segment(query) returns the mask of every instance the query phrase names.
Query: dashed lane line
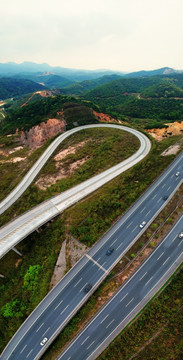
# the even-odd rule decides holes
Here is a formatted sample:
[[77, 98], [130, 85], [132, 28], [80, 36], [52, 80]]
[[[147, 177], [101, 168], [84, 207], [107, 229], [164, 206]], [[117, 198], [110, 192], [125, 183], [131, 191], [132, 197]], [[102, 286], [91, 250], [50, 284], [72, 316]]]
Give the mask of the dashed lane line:
[[23, 352], [27, 346], [27, 343], [22, 349], [20, 352], [20, 354], [23, 353]]

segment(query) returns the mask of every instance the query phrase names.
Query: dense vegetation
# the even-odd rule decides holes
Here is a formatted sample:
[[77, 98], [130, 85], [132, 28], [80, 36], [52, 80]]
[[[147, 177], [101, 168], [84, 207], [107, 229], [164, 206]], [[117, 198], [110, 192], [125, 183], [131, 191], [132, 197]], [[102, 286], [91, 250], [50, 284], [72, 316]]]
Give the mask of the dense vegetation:
[[60, 90], [61, 94], [65, 94], [80, 95], [94, 88], [106, 83], [110, 82], [119, 78], [121, 78], [121, 76], [115, 74], [113, 75], [106, 75], [102, 77], [96, 79], [90, 80], [86, 80], [81, 82], [75, 83], [65, 89], [62, 89]]
[[[154, 119], [155, 126], [161, 125], [168, 121], [182, 120], [183, 116], [183, 74], [177, 74], [167, 77], [158, 76], [139, 78], [122, 78], [96, 88], [83, 95], [87, 99], [98, 105], [100, 110], [130, 122], [130, 118], [146, 119]], [[152, 120], [146, 121], [147, 125], [152, 124]]]
[[19, 79], [10, 78], [6, 77], [7, 78], [0, 78], [0, 100], [1, 100], [21, 95], [40, 90], [44, 90], [46, 88], [41, 85], [30, 80], [24, 79], [19, 80]]
[[9, 112], [4, 120], [1, 124], [1, 133], [10, 133], [15, 132], [17, 128], [20, 130], [29, 130], [33, 126], [40, 124], [42, 121], [46, 121], [50, 118], [59, 118], [63, 116], [56, 113], [64, 111], [63, 112], [67, 125], [67, 129], [71, 128], [75, 125], [81, 125], [85, 124], [96, 123], [97, 121], [91, 109], [92, 105], [90, 102], [82, 101], [79, 99], [67, 96], [56, 95], [54, 96], [40, 99], [27, 104], [26, 106], [13, 110]]
[[175, 85], [170, 82], [170, 83], [167, 81], [163, 81], [162, 83], [155, 85], [150, 86], [152, 87], [147, 88], [143, 91], [141, 93], [141, 97], [145, 97], [146, 98], [150, 97], [157, 98], [165, 98], [176, 97], [183, 98], [183, 90], [179, 87]]

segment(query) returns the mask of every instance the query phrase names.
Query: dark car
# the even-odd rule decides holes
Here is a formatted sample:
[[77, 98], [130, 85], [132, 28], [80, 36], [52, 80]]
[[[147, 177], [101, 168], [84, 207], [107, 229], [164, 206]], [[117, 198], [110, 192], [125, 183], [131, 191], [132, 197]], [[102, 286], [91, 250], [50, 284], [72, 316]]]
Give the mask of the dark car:
[[108, 256], [112, 254], [114, 250], [114, 248], [111, 248], [107, 250], [106, 255]]
[[166, 194], [164, 197], [163, 195], [163, 199], [165, 202], [168, 198], [168, 196]]
[[87, 285], [84, 289], [85, 292], [87, 293], [91, 290], [92, 286], [91, 284], [87, 284]]

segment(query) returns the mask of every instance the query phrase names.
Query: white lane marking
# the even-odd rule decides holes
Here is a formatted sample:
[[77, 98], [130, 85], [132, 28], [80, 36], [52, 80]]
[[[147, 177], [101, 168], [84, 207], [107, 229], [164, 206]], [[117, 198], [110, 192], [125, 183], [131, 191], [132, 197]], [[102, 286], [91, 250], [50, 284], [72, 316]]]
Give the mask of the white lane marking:
[[133, 298], [128, 302], [129, 303], [124, 306], [126, 307], [135, 299]]
[[168, 192], [170, 190], [171, 186], [169, 186], [167, 190]]
[[127, 229], [132, 225], [133, 221], [131, 221], [128, 225], [127, 227], [126, 225], [126, 229]]
[[100, 257], [95, 261], [98, 262], [99, 261], [101, 257]]
[[46, 331], [42, 334], [42, 337], [44, 337], [44, 336], [50, 328], [49, 326]]
[[60, 311], [60, 315], [62, 315], [66, 310], [69, 306], [69, 303], [62, 311], [61, 313]]
[[80, 278], [76, 284], [73, 286], [76, 287], [82, 280], [82, 278]]
[[102, 320], [100, 323], [101, 324], [104, 322], [109, 315], [108, 313]]
[[164, 265], [170, 258], [169, 256], [164, 262], [162, 265]]
[[106, 261], [101, 265], [103, 267], [105, 265]]
[[158, 204], [161, 200], [161, 197], [160, 197], [157, 202]]
[[60, 306], [63, 301], [64, 300], [61, 300], [54, 309], [55, 310]]
[[87, 341], [90, 336], [87, 336], [83, 342], [80, 344], [82, 345]]
[[148, 283], [152, 280], [153, 276], [145, 283], [144, 287], [145, 285], [146, 287]]
[[24, 351], [27, 346], [27, 343], [20, 352], [20, 354]]
[[170, 178], [173, 178], [174, 176], [174, 174], [172, 174]]
[[87, 351], [95, 342], [94, 340], [87, 348]]
[[124, 295], [120, 301], [121, 302], [122, 302], [124, 298], [129, 294], [127, 292], [126, 295]]
[[113, 319], [106, 327], [106, 329], [113, 323], [115, 319]]
[[69, 360], [72, 358], [70, 357], [68, 358], [66, 359]]
[[157, 195], [157, 193], [152, 197], [153, 201], [156, 197]]
[[158, 260], [163, 256], [164, 252], [164, 250], [157, 259]]
[[163, 189], [166, 185], [166, 184], [165, 182], [162, 186]]
[[118, 250], [121, 246], [122, 244], [121, 244], [115, 249]]
[[139, 280], [140, 281], [144, 278], [147, 273], [146, 271]]
[[146, 205], [140, 212], [141, 213], [146, 209]]
[[181, 242], [177, 245], [180, 246], [183, 241], [182, 239]]
[[110, 244], [112, 245], [119, 239], [117, 238]]
[[146, 217], [150, 214], [151, 210], [149, 210], [149, 212], [144, 216]]
[[43, 322], [36, 331], [37, 333], [40, 329], [44, 324], [44, 322]]
[[102, 267], [104, 266], [102, 266], [89, 255], [87, 254], [85, 254], [86, 257], [92, 261], [101, 269], [106, 273], [108, 273], [108, 271], [104, 268]]
[[32, 348], [31, 350], [27, 355], [26, 357], [27, 359], [33, 350]]
[[133, 232], [137, 229], [138, 225], [136, 225], [136, 227], [130, 232]]
[[88, 283], [84, 283], [86, 284], [80, 289], [80, 292], [82, 292], [84, 288], [85, 288]]

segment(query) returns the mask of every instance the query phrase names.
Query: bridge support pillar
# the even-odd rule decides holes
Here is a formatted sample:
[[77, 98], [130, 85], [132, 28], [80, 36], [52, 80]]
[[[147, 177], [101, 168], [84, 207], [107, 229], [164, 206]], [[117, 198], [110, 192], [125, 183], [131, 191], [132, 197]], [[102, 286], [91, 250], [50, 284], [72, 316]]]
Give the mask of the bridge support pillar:
[[14, 247], [11, 249], [20, 256], [22, 256], [21, 252], [20, 252]]

